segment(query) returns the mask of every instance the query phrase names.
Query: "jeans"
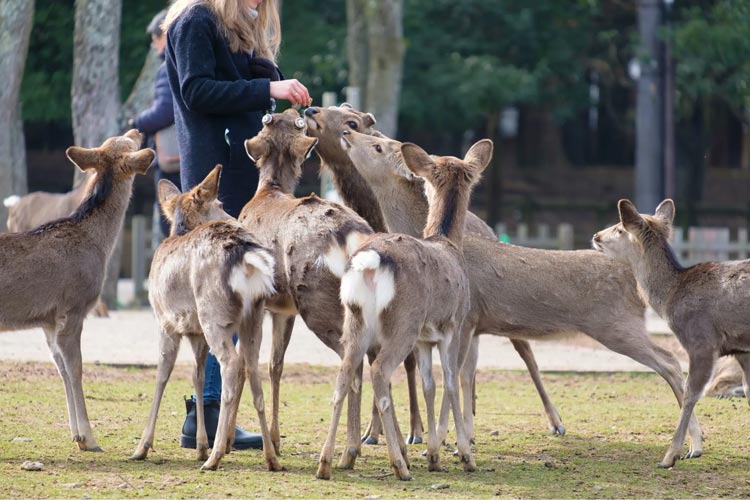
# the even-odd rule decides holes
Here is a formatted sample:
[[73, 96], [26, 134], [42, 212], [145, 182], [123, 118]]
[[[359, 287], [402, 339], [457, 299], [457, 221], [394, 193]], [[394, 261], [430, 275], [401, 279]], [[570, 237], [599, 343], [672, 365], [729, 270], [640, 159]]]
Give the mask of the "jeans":
[[[207, 357], [205, 372], [205, 382], [203, 394], [204, 404], [208, 402], [219, 401], [221, 400], [222, 379], [221, 378], [220, 366], [215, 356], [209, 353]], [[237, 335], [233, 335], [233, 342], [236, 346], [237, 340]], [[195, 396], [193, 396], [193, 400], [195, 400]]]

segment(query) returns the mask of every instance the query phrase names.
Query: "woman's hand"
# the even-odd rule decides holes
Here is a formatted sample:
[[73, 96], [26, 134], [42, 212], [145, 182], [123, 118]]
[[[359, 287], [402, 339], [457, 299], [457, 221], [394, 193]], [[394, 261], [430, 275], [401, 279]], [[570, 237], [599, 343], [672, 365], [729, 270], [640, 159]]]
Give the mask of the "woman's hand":
[[288, 79], [290, 80], [274, 81], [270, 82], [270, 96], [277, 99], [284, 99], [288, 100], [294, 105], [308, 106], [312, 104], [312, 100], [306, 87], [297, 80], [295, 79]]

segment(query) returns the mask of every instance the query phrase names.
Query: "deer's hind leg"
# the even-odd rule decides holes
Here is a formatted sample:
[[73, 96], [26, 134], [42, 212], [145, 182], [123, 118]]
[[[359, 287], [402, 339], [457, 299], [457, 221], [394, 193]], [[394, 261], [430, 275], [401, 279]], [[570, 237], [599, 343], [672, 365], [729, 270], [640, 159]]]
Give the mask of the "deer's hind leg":
[[78, 442], [78, 429], [77, 418], [75, 408], [75, 402], [70, 375], [67, 370], [60, 350], [55, 340], [56, 331], [54, 327], [45, 327], [44, 330], [46, 337], [47, 343], [63, 383], [66, 396], [66, 402], [69, 419], [69, 426], [73, 442]]
[[192, 376], [192, 381], [194, 386], [196, 417], [196, 460], [203, 462], [208, 458], [209, 443], [206, 429], [205, 420], [204, 402], [203, 397], [205, 382], [205, 369], [208, 351], [208, 345], [203, 335], [190, 335], [189, 338], [194, 355], [195, 361]]
[[136, 449], [131, 457], [131, 460], [146, 460], [149, 450], [153, 448], [155, 429], [157, 419], [160, 406], [166, 386], [171, 375], [179, 349], [180, 337], [176, 335], [169, 335], [161, 329], [159, 343], [159, 358], [157, 368], [157, 377], [155, 391], [147, 425], [142, 434], [141, 439]]
[[743, 387], [746, 399], [750, 406], [750, 353], [744, 353], [735, 356], [742, 369], [743, 373]]
[[271, 384], [271, 405], [270, 434], [276, 454], [280, 454], [280, 438], [281, 440], [279, 421], [280, 391], [280, 383], [284, 367], [284, 357], [289, 344], [293, 329], [295, 318], [294, 314], [287, 316], [275, 313], [272, 313], [272, 344], [271, 359], [269, 365], [269, 373]]

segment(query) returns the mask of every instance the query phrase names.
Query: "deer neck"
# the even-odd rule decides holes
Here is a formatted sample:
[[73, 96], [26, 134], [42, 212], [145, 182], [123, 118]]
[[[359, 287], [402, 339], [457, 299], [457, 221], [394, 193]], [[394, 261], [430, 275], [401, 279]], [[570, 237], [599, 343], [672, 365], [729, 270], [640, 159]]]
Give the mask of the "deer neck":
[[359, 173], [351, 162], [347, 164], [335, 162], [324, 162], [324, 167], [332, 173], [333, 182], [335, 187], [345, 204], [363, 218], [375, 232], [382, 233], [388, 232], [388, 228], [379, 202], [373, 190], [364, 178]]
[[288, 154], [270, 154], [266, 157], [258, 160], [257, 164], [260, 171], [259, 176], [259, 181], [256, 193], [263, 191], [278, 191], [289, 194], [293, 194], [298, 184], [299, 177], [295, 174], [295, 169], [288, 167], [294, 165], [293, 160]]
[[131, 196], [134, 177], [130, 175], [125, 179], [115, 181], [105, 174], [101, 179], [97, 179], [92, 190], [88, 192], [80, 206], [71, 217], [80, 224], [81, 229], [90, 236], [93, 244], [101, 247], [108, 256], [111, 251], [120, 232]]
[[427, 238], [435, 236], [441, 236], [448, 239], [459, 248], [462, 248], [466, 214], [469, 202], [469, 191], [455, 184], [451, 184], [442, 188], [440, 192], [433, 192], [429, 198], [429, 210], [426, 223], [422, 237]]
[[395, 176], [389, 177], [389, 181], [373, 183], [372, 186], [378, 200], [390, 232], [407, 234], [416, 237], [422, 237], [426, 222], [429, 208], [424, 191], [424, 181], [418, 177], [412, 181]]
[[641, 256], [632, 258], [631, 264], [639, 289], [649, 304], [660, 316], [665, 317], [667, 306], [675, 290], [680, 284], [680, 277], [683, 269], [677, 260], [670, 246], [664, 241], [660, 241], [654, 244], [648, 245]]

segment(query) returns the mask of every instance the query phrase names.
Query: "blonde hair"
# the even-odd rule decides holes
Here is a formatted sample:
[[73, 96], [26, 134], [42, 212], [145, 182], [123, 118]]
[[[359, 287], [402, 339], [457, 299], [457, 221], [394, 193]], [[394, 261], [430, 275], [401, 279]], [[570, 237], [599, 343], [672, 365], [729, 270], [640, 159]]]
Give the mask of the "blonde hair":
[[245, 0], [175, 0], [171, 6], [162, 25], [162, 30], [166, 32], [174, 21], [195, 6], [204, 5], [211, 9], [218, 21], [218, 28], [229, 44], [230, 49], [234, 52], [252, 52], [256, 55], [275, 61], [277, 57], [281, 41], [280, 20], [276, 0], [264, 0], [258, 7], [258, 16], [254, 19], [245, 4]]

